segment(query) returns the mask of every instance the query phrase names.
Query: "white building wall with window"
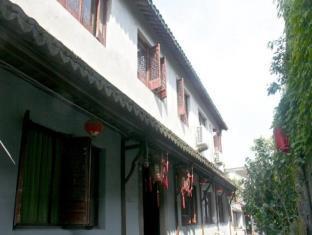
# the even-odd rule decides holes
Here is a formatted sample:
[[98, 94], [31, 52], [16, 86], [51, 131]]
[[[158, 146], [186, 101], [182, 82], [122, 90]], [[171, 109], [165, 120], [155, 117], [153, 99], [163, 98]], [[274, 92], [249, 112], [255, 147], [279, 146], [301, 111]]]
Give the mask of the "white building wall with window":
[[[140, 17], [136, 8], [132, 6], [129, 0], [108, 0], [106, 46], [102, 44], [88, 31], [56, 0], [45, 1], [39, 0], [11, 0], [22, 8], [26, 14], [35, 19], [40, 25], [88, 64], [106, 79], [128, 96], [192, 147], [196, 149], [196, 130], [199, 125], [198, 112], [202, 112], [207, 120], [205, 130], [208, 136], [208, 149], [204, 155], [213, 162], [213, 129], [218, 127], [212, 116], [204, 103], [199, 97], [192, 83], [184, 74], [181, 67], [176, 63], [175, 59], [167, 52], [166, 47], [161, 47], [161, 54], [167, 58], [167, 97], [163, 102], [137, 78], [137, 41], [139, 31], [152, 46], [157, 43], [157, 36], [149, 28], [144, 19]], [[85, 230], [37, 229], [24, 229], [12, 231], [10, 226], [13, 215], [4, 217], [7, 225], [0, 229], [8, 234], [33, 234], [34, 230], [38, 234], [74, 235], [85, 234], [120, 234], [120, 231], [116, 231], [120, 223], [120, 208], [119, 185], [109, 181], [104, 187], [106, 204], [100, 204], [100, 216], [104, 217], [104, 224], [89, 231]], [[141, 230], [138, 173], [137, 171], [127, 186], [126, 204], [127, 210], [127, 226], [130, 234]], [[164, 206], [161, 212], [161, 227], [166, 229], [167, 234], [176, 234], [175, 218], [174, 214], [175, 208], [175, 190], [172, 186], [166, 193], [164, 199]], [[214, 223], [201, 228], [200, 199], [199, 185], [197, 185], [197, 194], [198, 224], [180, 228], [180, 235], [199, 234], [204, 230], [206, 234], [215, 233], [219, 230], [227, 234], [228, 224], [221, 224], [217, 227], [216, 208], [214, 208]], [[108, 157], [115, 157], [113, 165], [105, 165], [105, 176], [113, 179], [119, 177], [118, 153], [120, 139], [116, 133], [113, 138], [103, 136], [100, 144], [112, 146]], [[178, 115], [177, 98], [177, 79], [182, 77], [185, 79], [185, 89], [189, 97], [189, 105], [188, 124], [183, 123]], [[14, 196], [12, 191], [8, 200], [2, 203], [6, 211], [14, 212]], [[47, 122], [57, 128], [62, 127], [69, 128], [65, 120], [61, 121], [57, 119]], [[52, 110], [58, 106], [59, 101], [55, 101], [50, 97], [46, 97], [46, 102], [53, 105]], [[71, 108], [66, 106], [67, 110], [82, 120], [86, 118], [83, 114], [74, 112]], [[15, 185], [17, 174], [16, 170], [10, 174], [10, 182]], [[42, 109], [51, 107], [38, 106], [33, 108], [40, 114], [44, 113]], [[20, 113], [27, 107], [16, 106], [22, 110], [13, 110]], [[11, 142], [18, 146], [20, 138]], [[33, 90], [28, 84], [25, 89]], [[14, 135], [21, 135], [15, 129]], [[37, 92], [28, 91], [35, 96]], [[127, 164], [131, 162], [132, 158], [129, 158]], [[171, 175], [171, 183], [175, 176]], [[55, 110], [56, 115], [61, 110]], [[2, 178], [3, 185], [6, 181]], [[178, 198], [178, 206], [181, 203]], [[10, 95], [6, 97], [15, 98]], [[32, 106], [30, 100], [28, 105]], [[44, 120], [44, 116], [39, 118]]]
[[72, 105], [65, 103], [58, 98], [50, 95], [42, 91], [18, 77], [0, 68], [0, 108], [6, 111], [0, 113], [0, 137], [16, 162], [14, 166], [0, 147], [0, 235], [20, 235], [77, 235], [81, 234], [98, 235], [114, 235], [120, 234], [121, 207], [120, 198], [120, 182], [119, 178], [120, 174], [120, 135], [114, 131], [107, 127], [103, 133], [93, 141], [93, 144], [101, 149], [100, 158], [99, 197], [98, 218], [99, 224], [91, 230], [82, 229], [82, 228], [74, 230], [66, 229], [62, 229], [61, 226], [30, 226], [13, 229], [13, 223], [16, 188], [19, 169], [19, 163], [21, 143], [23, 117], [26, 110], [30, 110], [30, 116], [31, 120], [52, 130], [77, 136], [86, 136], [83, 123], [91, 117], [74, 108]]
[[[11, 0], [22, 8], [26, 14], [32, 17], [45, 29], [65, 45], [110, 82], [117, 87], [148, 112], [176, 134], [191, 146], [196, 148], [196, 129], [199, 125], [198, 116], [199, 109], [204, 114], [207, 119], [207, 132], [209, 136], [208, 141], [209, 149], [204, 154], [211, 162], [213, 158], [212, 128], [219, 128], [204, 103], [199, 97], [189, 78], [185, 77], [181, 67], [177, 65], [174, 58], [169, 54], [165, 47], [161, 47], [161, 54], [167, 58], [167, 98], [162, 101], [137, 78], [137, 45], [138, 33], [142, 34], [152, 47], [158, 41], [157, 36], [151, 31], [138, 11], [130, 1], [116, 0], [108, 0], [107, 9], [107, 22], [106, 45], [101, 44], [97, 39], [56, 0], [49, 1], [33, 0], [26, 1], [22, 0]], [[176, 83], [177, 79], [184, 76], [185, 82], [186, 90], [190, 97], [189, 104], [189, 115], [188, 124], [184, 124], [179, 117], [177, 109], [177, 90]]]

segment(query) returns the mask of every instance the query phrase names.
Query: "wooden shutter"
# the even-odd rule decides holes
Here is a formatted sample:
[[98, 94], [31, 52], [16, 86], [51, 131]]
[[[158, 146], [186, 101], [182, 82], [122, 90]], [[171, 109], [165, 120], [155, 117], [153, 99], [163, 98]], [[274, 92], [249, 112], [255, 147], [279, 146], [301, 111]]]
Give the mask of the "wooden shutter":
[[91, 202], [92, 189], [91, 172], [91, 142], [90, 138], [84, 137], [78, 138], [70, 138], [66, 143], [66, 148], [63, 155], [62, 163], [61, 196], [61, 208], [60, 223], [65, 226], [67, 225], [76, 226], [92, 226], [91, 215], [91, 209], [92, 211]]
[[101, 43], [105, 45], [106, 43], [106, 20], [107, 4], [107, 0], [97, 0], [96, 8], [97, 12], [96, 27], [96, 37]]
[[25, 225], [39, 225], [43, 226], [48, 225], [58, 225], [58, 220], [54, 218], [56, 213], [58, 217], [58, 204], [54, 204], [59, 199], [57, 187], [56, 186], [58, 179], [57, 169], [59, 165], [58, 162], [59, 157], [58, 150], [62, 148], [61, 135], [47, 128], [32, 122], [29, 118], [29, 111], [27, 111], [24, 117], [20, 158], [19, 165], [18, 186], [17, 186], [15, 210], [14, 226]]
[[138, 77], [147, 87], [148, 85], [147, 76], [148, 72], [149, 60], [149, 48], [143, 40], [139, 37], [138, 38], [138, 45], [137, 60], [137, 64], [138, 68], [137, 69]]
[[222, 153], [222, 147], [221, 136], [221, 132], [218, 131], [216, 134], [216, 136], [215, 134], [213, 138], [214, 142], [214, 147], [216, 152], [218, 152]]
[[161, 77], [161, 86], [159, 90], [158, 95], [160, 99], [163, 99], [167, 97], [167, 76], [166, 65], [166, 61], [165, 57], [162, 57], [160, 61]]
[[162, 84], [161, 78], [160, 63], [160, 45], [158, 42], [155, 47], [150, 48], [150, 77], [148, 85], [150, 89], [154, 91], [155, 90], [160, 89]]
[[186, 116], [186, 111], [185, 100], [184, 83], [184, 79], [182, 78], [178, 80], [177, 81], [177, 90], [178, 106], [178, 114], [181, 116]]

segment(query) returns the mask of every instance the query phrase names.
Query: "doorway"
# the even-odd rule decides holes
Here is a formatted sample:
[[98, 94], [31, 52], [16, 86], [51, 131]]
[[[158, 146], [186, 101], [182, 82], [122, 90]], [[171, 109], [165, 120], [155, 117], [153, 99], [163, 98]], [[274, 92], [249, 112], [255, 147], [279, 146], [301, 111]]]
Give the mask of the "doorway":
[[160, 235], [160, 221], [159, 214], [160, 216], [159, 203], [159, 193], [157, 193], [158, 188], [157, 184], [153, 184], [152, 179], [150, 173], [150, 168], [145, 168], [144, 166], [143, 171], [143, 217], [144, 223], [143, 221], [144, 229], [144, 235]]

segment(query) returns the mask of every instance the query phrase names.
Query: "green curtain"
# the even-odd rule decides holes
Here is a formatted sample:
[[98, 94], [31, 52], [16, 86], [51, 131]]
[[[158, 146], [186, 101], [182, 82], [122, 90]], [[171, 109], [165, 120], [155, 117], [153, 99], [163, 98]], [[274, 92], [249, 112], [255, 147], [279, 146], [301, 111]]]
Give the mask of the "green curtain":
[[[29, 225], [34, 224], [38, 225], [39, 224], [45, 225], [46, 224], [57, 223], [58, 211], [58, 196], [59, 170], [59, 164], [61, 152], [60, 148], [60, 144], [56, 137], [46, 130], [38, 128], [29, 128], [27, 132], [24, 156], [24, 166], [22, 178], [23, 182], [21, 206], [21, 224]], [[53, 171], [57, 179], [53, 177]]]

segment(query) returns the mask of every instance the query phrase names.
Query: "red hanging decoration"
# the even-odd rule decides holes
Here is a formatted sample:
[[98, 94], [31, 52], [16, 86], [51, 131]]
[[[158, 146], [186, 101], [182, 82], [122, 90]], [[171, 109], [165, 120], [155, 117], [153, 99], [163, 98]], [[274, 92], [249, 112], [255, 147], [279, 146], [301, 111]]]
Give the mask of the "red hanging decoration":
[[187, 170], [186, 171], [181, 178], [181, 186], [180, 190], [181, 194], [182, 206], [183, 210], [185, 207], [185, 197], [187, 196], [192, 197], [193, 184], [194, 180], [193, 173], [193, 168], [191, 172]]
[[289, 151], [289, 140], [287, 136], [285, 134], [281, 128], [275, 128], [274, 131], [274, 136], [276, 147], [279, 150], [285, 153], [288, 153]]
[[167, 154], [167, 158], [166, 160], [164, 159], [161, 160], [162, 169], [161, 174], [162, 182], [161, 182], [165, 190], [168, 190], [169, 186], [169, 181], [168, 177], [169, 167], [168, 155]]
[[94, 137], [98, 135], [103, 131], [104, 127], [104, 126], [100, 121], [94, 120], [89, 120], [85, 123], [84, 127], [85, 131], [91, 136]]

